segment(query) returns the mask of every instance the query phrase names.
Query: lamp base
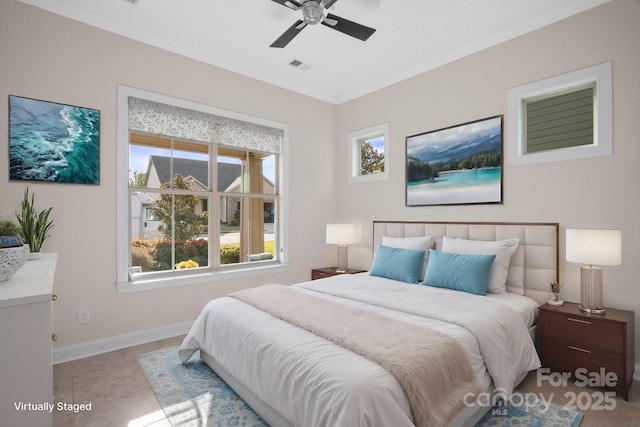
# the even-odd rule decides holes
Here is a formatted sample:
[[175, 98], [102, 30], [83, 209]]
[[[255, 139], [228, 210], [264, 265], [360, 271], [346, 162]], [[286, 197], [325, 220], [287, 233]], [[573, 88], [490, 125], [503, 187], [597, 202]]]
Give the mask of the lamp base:
[[605, 309], [603, 308], [602, 295], [602, 270], [599, 268], [591, 266], [581, 266], [581, 299], [579, 307], [582, 312], [590, 314], [605, 314]]
[[338, 263], [336, 271], [338, 273], [346, 273], [348, 270], [348, 247], [345, 245], [338, 245]]

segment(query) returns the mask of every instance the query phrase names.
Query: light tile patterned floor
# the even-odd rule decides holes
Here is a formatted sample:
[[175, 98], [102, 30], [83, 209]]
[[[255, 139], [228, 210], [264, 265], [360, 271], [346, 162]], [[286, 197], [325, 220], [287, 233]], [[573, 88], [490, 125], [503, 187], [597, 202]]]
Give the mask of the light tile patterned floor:
[[54, 412], [54, 427], [144, 427], [149, 426], [158, 427], [162, 426], [171, 427], [165, 416], [142, 371], [137, 359], [138, 355], [158, 349], [179, 345], [184, 337], [178, 337], [120, 350], [57, 365], [53, 369], [54, 396], [56, 402], [92, 403], [91, 411], [74, 413], [70, 412]]
[[[75, 403], [92, 403], [92, 410], [88, 412], [54, 412], [54, 427], [171, 427], [145, 378], [137, 359], [138, 355], [158, 349], [179, 345], [184, 337], [176, 337], [61, 364], [55, 365], [53, 371], [54, 393], [56, 402]], [[640, 383], [634, 380], [628, 403], [620, 398], [615, 398], [615, 410], [599, 411], [585, 409], [585, 416], [580, 427], [640, 427]], [[517, 390], [523, 393], [541, 393], [546, 400], [553, 395], [553, 403], [566, 404], [571, 393], [587, 392], [591, 395], [598, 390], [578, 387], [571, 383], [564, 387], [552, 387], [546, 382], [539, 386], [535, 371], [525, 379]]]

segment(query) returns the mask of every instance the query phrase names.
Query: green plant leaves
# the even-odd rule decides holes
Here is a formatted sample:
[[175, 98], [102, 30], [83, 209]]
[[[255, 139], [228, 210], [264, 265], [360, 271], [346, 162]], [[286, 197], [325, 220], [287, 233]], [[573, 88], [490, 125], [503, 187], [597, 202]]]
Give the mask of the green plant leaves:
[[53, 220], [48, 220], [52, 210], [52, 206], [39, 212], [35, 208], [34, 196], [33, 192], [29, 200], [29, 190], [27, 186], [21, 205], [21, 211], [16, 216], [20, 229], [20, 236], [25, 242], [29, 244], [31, 252], [40, 252], [42, 245], [47, 237], [49, 232], [53, 226]]

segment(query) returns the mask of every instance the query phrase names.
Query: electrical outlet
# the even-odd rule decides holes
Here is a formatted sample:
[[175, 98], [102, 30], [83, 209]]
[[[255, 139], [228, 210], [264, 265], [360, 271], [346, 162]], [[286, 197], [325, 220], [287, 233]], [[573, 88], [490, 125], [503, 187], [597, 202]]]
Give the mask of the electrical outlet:
[[77, 315], [79, 324], [85, 324], [90, 322], [90, 313], [89, 309], [85, 308], [83, 309], [78, 309]]

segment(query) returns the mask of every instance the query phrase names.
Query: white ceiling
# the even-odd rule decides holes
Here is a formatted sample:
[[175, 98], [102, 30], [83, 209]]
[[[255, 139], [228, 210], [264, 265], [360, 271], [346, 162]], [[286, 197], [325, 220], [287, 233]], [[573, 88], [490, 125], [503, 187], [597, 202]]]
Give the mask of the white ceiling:
[[[285, 49], [269, 48], [270, 44], [297, 20], [301, 18], [301, 14], [270, 0], [139, 0], [136, 5], [128, 0], [18, 0], [23, 2], [142, 42], [335, 104], [339, 104], [578, 13], [610, 0], [340, 0], [329, 10], [332, 14], [378, 29], [367, 41], [363, 42], [322, 25], [308, 26]], [[295, 58], [305, 65], [297, 69], [287, 65]]]

